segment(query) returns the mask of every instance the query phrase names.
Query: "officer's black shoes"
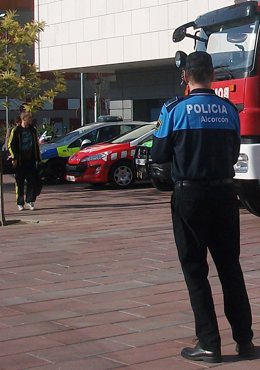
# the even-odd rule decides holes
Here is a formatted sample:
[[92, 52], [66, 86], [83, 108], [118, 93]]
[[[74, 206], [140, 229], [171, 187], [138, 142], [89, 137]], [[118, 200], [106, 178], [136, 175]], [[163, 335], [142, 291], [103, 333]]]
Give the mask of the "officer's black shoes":
[[[181, 353], [182, 357], [183, 357], [189, 360], [196, 361], [202, 361], [210, 363], [218, 363], [222, 362], [221, 352], [220, 349], [212, 350], [207, 350], [202, 348], [199, 342], [198, 342], [196, 346], [192, 348], [187, 347], [183, 349]], [[241, 358], [249, 359], [254, 357], [255, 353], [255, 349], [254, 345], [252, 341], [249, 342], [245, 344], [237, 344], [236, 347], [236, 351]]]
[[253, 357], [255, 353], [255, 349], [254, 345], [252, 341], [248, 342], [250, 343], [244, 344], [237, 344], [236, 347], [236, 351], [240, 357], [244, 358], [248, 358], [249, 359]]
[[184, 348], [181, 353], [182, 357], [183, 357], [189, 360], [196, 361], [202, 361], [212, 363], [218, 363], [222, 362], [221, 352], [219, 349], [214, 351], [208, 350], [201, 348], [200, 344], [198, 342], [197, 345], [193, 348]]

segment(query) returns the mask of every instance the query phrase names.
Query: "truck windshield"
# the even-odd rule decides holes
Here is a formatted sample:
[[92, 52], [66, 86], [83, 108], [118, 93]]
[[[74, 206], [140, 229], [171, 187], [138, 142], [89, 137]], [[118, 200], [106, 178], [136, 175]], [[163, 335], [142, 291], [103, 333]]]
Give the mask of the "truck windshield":
[[215, 79], [220, 80], [236, 78], [242, 78], [248, 76], [254, 67], [254, 63], [255, 47], [257, 38], [257, 34], [259, 26], [259, 20], [249, 23], [236, 25], [233, 22], [231, 26], [230, 23], [217, 26], [201, 30], [199, 36], [207, 41], [206, 43], [201, 41], [197, 42], [197, 50], [207, 51], [212, 57], [215, 73]]

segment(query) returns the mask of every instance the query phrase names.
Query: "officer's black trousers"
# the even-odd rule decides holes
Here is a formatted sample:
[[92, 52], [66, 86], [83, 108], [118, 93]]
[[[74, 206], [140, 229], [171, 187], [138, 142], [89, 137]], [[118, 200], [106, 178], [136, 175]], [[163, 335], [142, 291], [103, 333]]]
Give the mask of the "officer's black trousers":
[[[25, 196], [25, 201], [26, 203], [35, 202], [36, 198], [36, 180], [37, 174], [36, 169], [36, 165], [35, 161], [25, 161], [15, 169], [16, 189], [16, 200], [18, 205], [24, 205], [24, 194]], [[25, 184], [25, 179], [26, 181], [26, 193], [24, 192]]]
[[211, 350], [219, 349], [221, 344], [210, 284], [208, 280], [208, 273], [207, 250], [209, 250], [216, 266], [222, 287], [224, 299], [224, 308], [225, 314], [231, 326], [234, 340], [240, 344], [247, 343], [254, 337], [251, 329], [252, 321], [251, 310], [239, 260], [240, 247], [239, 205], [233, 184], [229, 184], [218, 186], [195, 185], [176, 188], [172, 198], [172, 214], [174, 234], [179, 257], [190, 297], [191, 304], [194, 314], [196, 335], [203, 348]]

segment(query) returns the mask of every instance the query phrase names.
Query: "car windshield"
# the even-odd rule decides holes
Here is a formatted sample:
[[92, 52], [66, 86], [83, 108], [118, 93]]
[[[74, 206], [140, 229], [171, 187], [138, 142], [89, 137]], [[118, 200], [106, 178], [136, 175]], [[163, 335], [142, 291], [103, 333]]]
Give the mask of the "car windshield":
[[73, 131], [71, 132], [70, 132], [64, 136], [57, 138], [53, 140], [52, 141], [52, 142], [59, 143], [60, 147], [62, 145], [66, 145], [68, 144], [75, 139], [81, 135], [82, 131]]
[[109, 142], [115, 144], [129, 142], [138, 138], [149, 132], [153, 128], [156, 126], [153, 124], [148, 124], [143, 126], [142, 126], [135, 129], [131, 131], [126, 134], [124, 134]]
[[200, 41], [197, 44], [197, 50], [206, 51], [212, 56], [216, 79], [219, 80], [245, 77], [254, 67], [253, 63], [254, 61], [255, 47], [259, 25], [259, 21], [257, 20], [250, 23], [239, 24], [229, 23], [207, 28], [201, 31], [199, 36], [203, 39], [206, 39], [206, 42]]
[[153, 135], [151, 135], [141, 141], [139, 144], [140, 147], [140, 145], [148, 147], [152, 147], [153, 139]]
[[68, 144], [75, 139], [80, 135], [79, 131], [72, 131], [65, 135], [55, 139], [50, 142], [55, 143], [59, 143], [59, 145], [64, 145]]

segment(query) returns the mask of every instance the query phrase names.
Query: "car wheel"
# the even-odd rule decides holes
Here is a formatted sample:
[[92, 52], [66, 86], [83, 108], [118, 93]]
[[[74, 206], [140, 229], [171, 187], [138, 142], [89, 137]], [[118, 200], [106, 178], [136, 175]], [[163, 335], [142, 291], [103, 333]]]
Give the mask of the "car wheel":
[[109, 183], [113, 185], [114, 187], [119, 188], [126, 188], [133, 184], [135, 180], [134, 169], [133, 171], [133, 166], [130, 162], [124, 161], [126, 162], [119, 162], [114, 165], [111, 169], [109, 175]]
[[47, 162], [46, 167], [44, 173], [44, 178], [47, 183], [56, 184], [60, 184], [65, 182], [65, 168], [66, 162], [62, 160], [54, 159], [56, 160], [51, 160]]

